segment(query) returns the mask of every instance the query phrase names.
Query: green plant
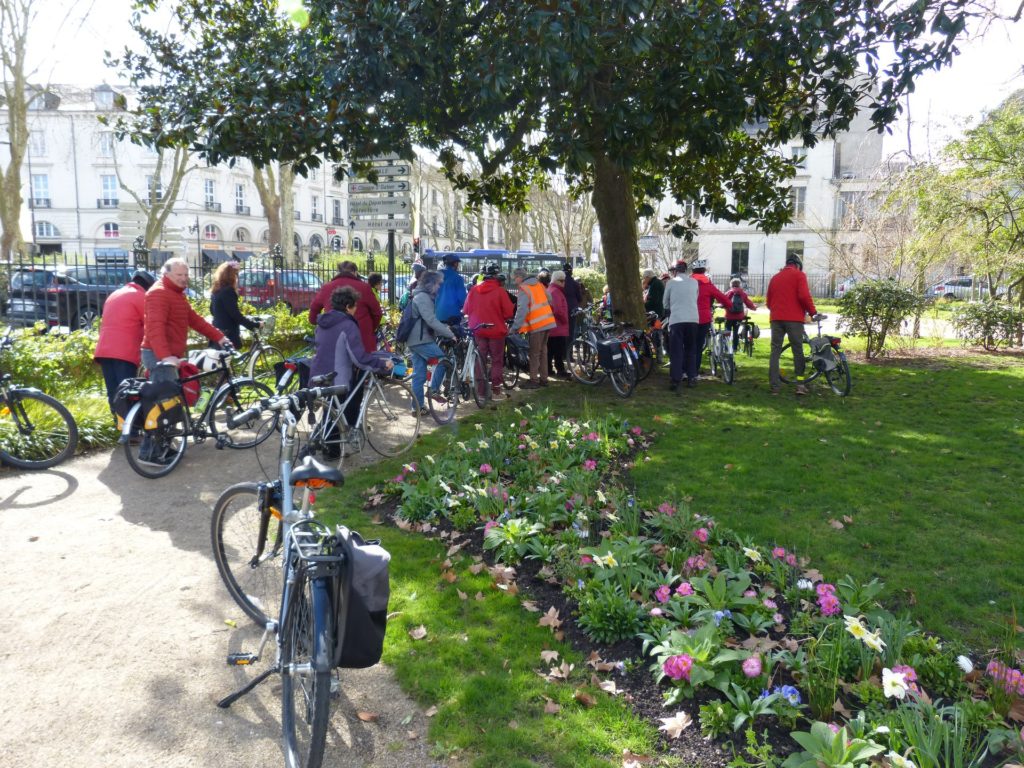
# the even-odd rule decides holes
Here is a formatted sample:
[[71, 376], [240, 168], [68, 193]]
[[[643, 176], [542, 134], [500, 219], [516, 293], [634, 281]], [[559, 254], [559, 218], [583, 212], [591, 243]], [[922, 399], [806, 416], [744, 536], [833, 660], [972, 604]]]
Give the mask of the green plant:
[[658, 638], [648, 634], [641, 634], [644, 652], [658, 660], [651, 666], [659, 683], [667, 677], [666, 665], [670, 660], [682, 658], [687, 660], [689, 670], [682, 676], [674, 680], [672, 689], [666, 694], [666, 707], [676, 703], [682, 698], [690, 698], [699, 687], [707, 685], [721, 689], [729, 683], [730, 669], [735, 663], [748, 658], [750, 654], [746, 650], [727, 649], [721, 650], [717, 626], [712, 622], [708, 622], [695, 631], [691, 632], [675, 629]]
[[732, 730], [737, 731], [747, 722], [753, 723], [754, 719], [759, 716], [770, 715], [776, 715], [775, 704], [780, 698], [779, 694], [770, 694], [751, 697], [749, 693], [735, 683], [731, 683], [721, 689], [733, 706], [736, 712], [732, 722]]
[[494, 550], [497, 559], [508, 564], [517, 564], [529, 553], [531, 539], [539, 535], [544, 529], [543, 524], [516, 517], [508, 519], [489, 528], [485, 533], [483, 546], [485, 550]]
[[893, 280], [863, 280], [845, 293], [838, 303], [841, 327], [852, 333], [866, 338], [868, 358], [877, 357], [884, 351], [889, 334], [898, 330], [903, 319], [909, 316], [919, 316], [926, 306], [925, 298], [913, 288], [903, 286]]
[[734, 707], [730, 702], [718, 700], [699, 707], [699, 718], [702, 735], [708, 738], [717, 738], [732, 731], [732, 724], [736, 714]]
[[908, 614], [898, 618], [888, 615], [881, 615], [879, 633], [884, 644], [881, 654], [883, 666], [891, 667], [904, 659], [904, 650], [907, 640], [918, 632]]
[[783, 764], [784, 768], [851, 768], [869, 763], [872, 757], [883, 752], [885, 748], [869, 740], [849, 737], [845, 728], [841, 728], [834, 732], [825, 722], [814, 722], [809, 732], [795, 731], [790, 734], [802, 747], [804, 751], [791, 755]]
[[745, 597], [744, 593], [750, 588], [751, 577], [748, 571], [743, 571], [730, 579], [724, 572], [720, 573], [712, 580], [703, 576], [692, 578], [690, 582], [695, 594], [683, 598], [709, 612], [739, 609], [744, 607], [758, 605], [756, 599]]
[[612, 644], [634, 637], [642, 631], [646, 617], [643, 607], [616, 585], [604, 584], [585, 595], [580, 602], [578, 623], [581, 630], [595, 641], [607, 644]]
[[845, 613], [855, 615], [867, 613], [876, 606], [877, 600], [884, 588], [884, 583], [879, 582], [876, 577], [866, 584], [860, 584], [847, 574], [836, 583], [837, 592], [843, 604]]
[[774, 748], [768, 741], [768, 731], [763, 732], [764, 743], [761, 742], [752, 727], [748, 727], [744, 732], [745, 744], [742, 752], [742, 756], [737, 754], [734, 748], [733, 759], [727, 764], [729, 768], [777, 768], [780, 764], [776, 757]]
[[899, 730], [905, 742], [912, 749], [917, 768], [979, 768], [988, 756], [987, 740], [980, 737], [959, 706], [938, 707], [923, 701], [918, 700], [902, 706], [898, 710], [901, 726]]
[[953, 311], [951, 322], [958, 336], [966, 342], [980, 344], [987, 349], [993, 349], [1001, 345], [1012, 346], [1019, 343], [1024, 325], [1024, 310], [1007, 303], [986, 300], [979, 302], [964, 302]]
[[808, 694], [808, 705], [813, 716], [820, 719], [831, 719], [838, 686], [840, 664], [842, 663], [843, 631], [837, 622], [825, 627], [819, 636], [810, 639], [806, 644], [806, 662], [801, 679], [801, 686]]

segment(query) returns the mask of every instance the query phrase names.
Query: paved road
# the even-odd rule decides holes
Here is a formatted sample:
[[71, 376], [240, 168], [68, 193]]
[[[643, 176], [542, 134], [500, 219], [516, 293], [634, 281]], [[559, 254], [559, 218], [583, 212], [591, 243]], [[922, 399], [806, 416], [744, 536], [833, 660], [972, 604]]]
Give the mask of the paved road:
[[[43, 473], [18, 473], [0, 468], [0, 549], [4, 562], [0, 607], [0, 723], [0, 764], [6, 768], [74, 766], [78, 768], [281, 766], [279, 685], [273, 678], [229, 710], [217, 709], [215, 701], [242, 685], [252, 672], [224, 666], [225, 653], [243, 647], [254, 651], [258, 633], [250, 628], [221, 585], [209, 551], [209, 513], [219, 492], [231, 483], [258, 478], [254, 452], [218, 451], [210, 444], [191, 446], [181, 466], [162, 480], [146, 480], [134, 474], [119, 451], [96, 453]], [[343, 674], [343, 697], [333, 705], [329, 742], [330, 766], [432, 766], [426, 741], [427, 719], [402, 693], [386, 667]], [[376, 722], [362, 722], [356, 712], [380, 715]]]

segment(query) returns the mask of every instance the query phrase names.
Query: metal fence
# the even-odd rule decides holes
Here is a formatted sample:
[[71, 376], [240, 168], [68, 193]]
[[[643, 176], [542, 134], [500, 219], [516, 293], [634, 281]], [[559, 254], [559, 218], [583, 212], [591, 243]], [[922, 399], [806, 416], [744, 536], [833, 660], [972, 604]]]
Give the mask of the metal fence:
[[[834, 276], [829, 273], [807, 273], [807, 278], [811, 295], [815, 298], [832, 298], [834, 294]], [[740, 275], [744, 290], [750, 294], [762, 296], [766, 293], [768, 284], [775, 273], [749, 274]], [[735, 276], [728, 274], [710, 274], [709, 276], [714, 284], [723, 290], [728, 290], [731, 279]]]

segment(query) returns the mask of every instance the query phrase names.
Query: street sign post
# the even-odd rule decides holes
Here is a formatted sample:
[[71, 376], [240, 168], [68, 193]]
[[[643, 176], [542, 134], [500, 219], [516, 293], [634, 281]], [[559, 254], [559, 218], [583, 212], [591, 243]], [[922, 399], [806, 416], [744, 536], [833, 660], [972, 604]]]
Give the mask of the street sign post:
[[411, 200], [408, 196], [396, 197], [382, 198], [357, 198], [349, 201], [349, 215], [355, 217], [397, 214], [408, 214], [411, 210]]
[[375, 183], [367, 182], [350, 182], [348, 185], [348, 190], [350, 194], [363, 194], [377, 192], [408, 192], [410, 189], [410, 182], [406, 181], [389, 181]]

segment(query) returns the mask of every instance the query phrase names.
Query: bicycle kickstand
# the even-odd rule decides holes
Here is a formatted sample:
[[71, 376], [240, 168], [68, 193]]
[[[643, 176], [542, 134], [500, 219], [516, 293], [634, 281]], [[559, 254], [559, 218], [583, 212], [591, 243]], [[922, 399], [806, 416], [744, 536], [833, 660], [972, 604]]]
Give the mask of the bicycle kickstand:
[[[270, 634], [276, 627], [274, 622], [269, 622], [265, 629], [256, 653], [233, 653], [228, 655], [226, 663], [230, 666], [249, 666], [259, 661]], [[222, 708], [227, 708], [237, 700], [251, 691], [271, 675], [279, 671], [276, 665], [265, 671], [234, 693], [217, 702], [217, 707]]]

